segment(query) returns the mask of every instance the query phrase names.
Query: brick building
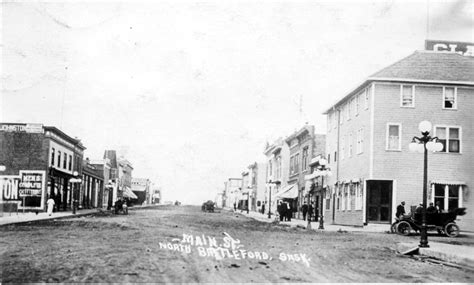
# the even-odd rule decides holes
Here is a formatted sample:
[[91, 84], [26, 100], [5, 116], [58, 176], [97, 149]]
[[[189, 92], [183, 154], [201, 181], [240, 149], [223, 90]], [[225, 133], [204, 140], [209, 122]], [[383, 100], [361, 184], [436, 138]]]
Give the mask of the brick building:
[[0, 177], [1, 203], [11, 203], [18, 204], [20, 209], [40, 211], [45, 210], [45, 202], [50, 195], [55, 201], [57, 210], [66, 210], [72, 207], [73, 198], [71, 178], [80, 177], [82, 173], [82, 161], [85, 148], [78, 139], [72, 138], [57, 128], [40, 124], [0, 123], [0, 165], [7, 167]]
[[440, 201], [446, 210], [458, 207], [468, 207], [467, 215], [461, 217], [460, 229], [473, 230], [474, 222], [473, 218], [474, 200], [470, 190], [473, 184], [474, 162], [474, 148], [472, 142], [474, 138], [474, 112], [474, 58], [448, 52], [418, 51], [372, 75], [325, 112], [327, 116], [327, 141], [326, 145], [327, 157], [333, 175], [328, 178], [331, 191], [325, 206], [325, 220], [338, 224], [362, 225], [370, 223], [390, 223], [394, 217], [396, 206], [402, 201], [406, 201], [407, 206], [419, 204], [422, 200], [423, 178], [423, 154], [409, 152], [408, 146], [414, 136], [421, 136], [417, 125], [425, 120], [432, 122], [433, 128], [430, 134], [439, 138], [445, 147], [441, 152], [429, 153], [428, 158], [429, 201]]

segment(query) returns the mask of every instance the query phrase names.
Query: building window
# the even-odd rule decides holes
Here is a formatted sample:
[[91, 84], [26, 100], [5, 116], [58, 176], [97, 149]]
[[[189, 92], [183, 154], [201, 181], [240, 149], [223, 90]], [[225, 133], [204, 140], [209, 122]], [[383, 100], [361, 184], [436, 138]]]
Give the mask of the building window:
[[306, 147], [303, 149], [302, 156], [302, 171], [305, 171], [307, 169], [308, 163], [308, 147]]
[[400, 132], [401, 134], [401, 128], [400, 124], [388, 124], [387, 127], [387, 141], [386, 150], [401, 150], [401, 137]]
[[401, 107], [414, 107], [415, 105], [415, 86], [413, 85], [402, 85], [400, 86], [401, 100]]
[[334, 162], [338, 161], [337, 160], [337, 151], [335, 151], [334, 154]]
[[281, 156], [278, 156], [276, 159], [276, 178], [277, 180], [281, 180], [281, 163], [282, 161]]
[[331, 159], [330, 161], [331, 157], [330, 154], [331, 156], [330, 152], [327, 157], [328, 164], [329, 163], [331, 163]]
[[72, 155], [69, 155], [69, 163], [68, 167], [69, 171], [72, 171]]
[[347, 193], [345, 185], [342, 185], [342, 201], [341, 210], [346, 210], [347, 200]]
[[67, 155], [68, 154], [64, 153], [63, 168], [66, 169], [67, 169]]
[[369, 99], [370, 87], [369, 87], [365, 89], [364, 96], [364, 108], [367, 110], [369, 107]]
[[362, 128], [357, 131], [357, 154], [359, 154], [363, 152], [363, 128]]
[[457, 109], [457, 88], [455, 87], [443, 87], [443, 108], [446, 109]]
[[52, 148], [51, 157], [51, 166], [54, 166], [55, 160], [55, 148]]
[[271, 159], [268, 163], [268, 177], [272, 177], [273, 172], [271, 171], [273, 170], [272, 167], [272, 162]]
[[61, 161], [61, 151], [58, 151], [58, 154], [57, 167], [60, 167]]
[[432, 200], [435, 204], [439, 204], [441, 210], [446, 211], [450, 211], [457, 208], [462, 207], [462, 185], [454, 185], [438, 184], [436, 182], [432, 188]]
[[295, 155], [295, 159], [294, 163], [295, 161], [295, 165], [294, 167], [295, 173], [298, 173], [299, 171], [299, 153]]
[[460, 149], [461, 147], [460, 143], [461, 135], [461, 129], [458, 127], [436, 127], [435, 130], [435, 136], [437, 136], [439, 140], [443, 145], [443, 149], [439, 152], [457, 153], [461, 153]]
[[358, 116], [359, 112], [360, 102], [360, 94], [358, 94], [355, 98], [355, 116]]
[[294, 174], [294, 158], [296, 157], [292, 156], [290, 158], [290, 175]]
[[348, 142], [349, 144], [348, 149], [349, 147], [348, 152], [348, 157], [351, 157], [353, 152], [353, 140], [352, 133], [350, 133], [349, 136], [349, 142]]

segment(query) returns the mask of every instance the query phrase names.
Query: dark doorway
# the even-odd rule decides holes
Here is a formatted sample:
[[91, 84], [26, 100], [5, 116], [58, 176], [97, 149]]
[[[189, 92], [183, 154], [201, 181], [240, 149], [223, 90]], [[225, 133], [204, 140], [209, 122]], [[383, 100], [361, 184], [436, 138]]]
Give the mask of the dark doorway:
[[392, 202], [392, 188], [393, 182], [380, 180], [374, 181], [367, 181], [367, 222], [390, 222]]

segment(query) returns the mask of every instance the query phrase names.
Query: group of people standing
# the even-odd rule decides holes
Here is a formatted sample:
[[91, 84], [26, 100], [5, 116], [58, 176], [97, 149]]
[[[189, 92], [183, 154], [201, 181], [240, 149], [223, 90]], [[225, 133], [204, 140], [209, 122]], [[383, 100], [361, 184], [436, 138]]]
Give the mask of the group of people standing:
[[[440, 213], [444, 212], [439, 201], [435, 203], [437, 204], [435, 206], [433, 202], [430, 202], [430, 203], [426, 210], [426, 213]], [[404, 206], [405, 206], [405, 201], [402, 201], [397, 207], [396, 216], [399, 220], [401, 216], [402, 216], [406, 214]], [[415, 210], [415, 214], [420, 214], [422, 213], [423, 205], [421, 202], [416, 208]]]
[[285, 201], [280, 201], [278, 202], [277, 211], [279, 215], [280, 221], [291, 221], [292, 215], [293, 213], [290, 203]]

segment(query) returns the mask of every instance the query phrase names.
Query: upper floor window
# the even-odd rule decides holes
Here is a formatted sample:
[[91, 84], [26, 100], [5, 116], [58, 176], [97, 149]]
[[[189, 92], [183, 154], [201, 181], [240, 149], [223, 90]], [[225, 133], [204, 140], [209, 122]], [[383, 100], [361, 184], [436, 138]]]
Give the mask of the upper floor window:
[[387, 127], [387, 142], [386, 149], [389, 150], [401, 150], [401, 125], [399, 124], [388, 124]]
[[458, 127], [448, 127], [440, 126], [435, 128], [435, 136], [437, 136], [439, 140], [443, 145], [443, 149], [439, 152], [457, 153], [460, 153], [461, 145], [460, 146], [461, 138], [461, 129]]
[[269, 173], [268, 171], [268, 176], [271, 177], [273, 173], [272, 165], [272, 161], [270, 160], [268, 164], [268, 169]]
[[401, 85], [400, 89], [401, 95], [401, 107], [414, 107], [415, 105], [415, 86], [413, 85]]
[[71, 172], [72, 170], [72, 155], [69, 155], [69, 163], [68, 168]]
[[302, 171], [306, 170], [308, 165], [308, 147], [306, 147], [303, 149], [302, 156]]
[[58, 151], [58, 155], [57, 166], [60, 167], [61, 161], [61, 151]]
[[64, 153], [63, 166], [64, 169], [67, 169], [67, 155], [68, 154]]
[[364, 96], [364, 106], [366, 110], [369, 108], [369, 97], [370, 89], [369, 87], [365, 89]]
[[52, 148], [51, 157], [51, 165], [54, 166], [55, 160], [55, 148]]
[[357, 96], [356, 94], [355, 101], [355, 115], [356, 117], [359, 113], [360, 99], [360, 94], [358, 94]]
[[294, 166], [295, 170], [295, 173], [298, 173], [299, 171], [299, 153], [295, 155], [295, 160], [294, 164], [295, 162], [295, 168]]
[[455, 87], [443, 87], [443, 108], [446, 109], [457, 109], [457, 88]]
[[295, 171], [294, 166], [294, 162], [295, 158], [296, 157], [292, 156], [290, 158], [290, 175], [294, 174]]

